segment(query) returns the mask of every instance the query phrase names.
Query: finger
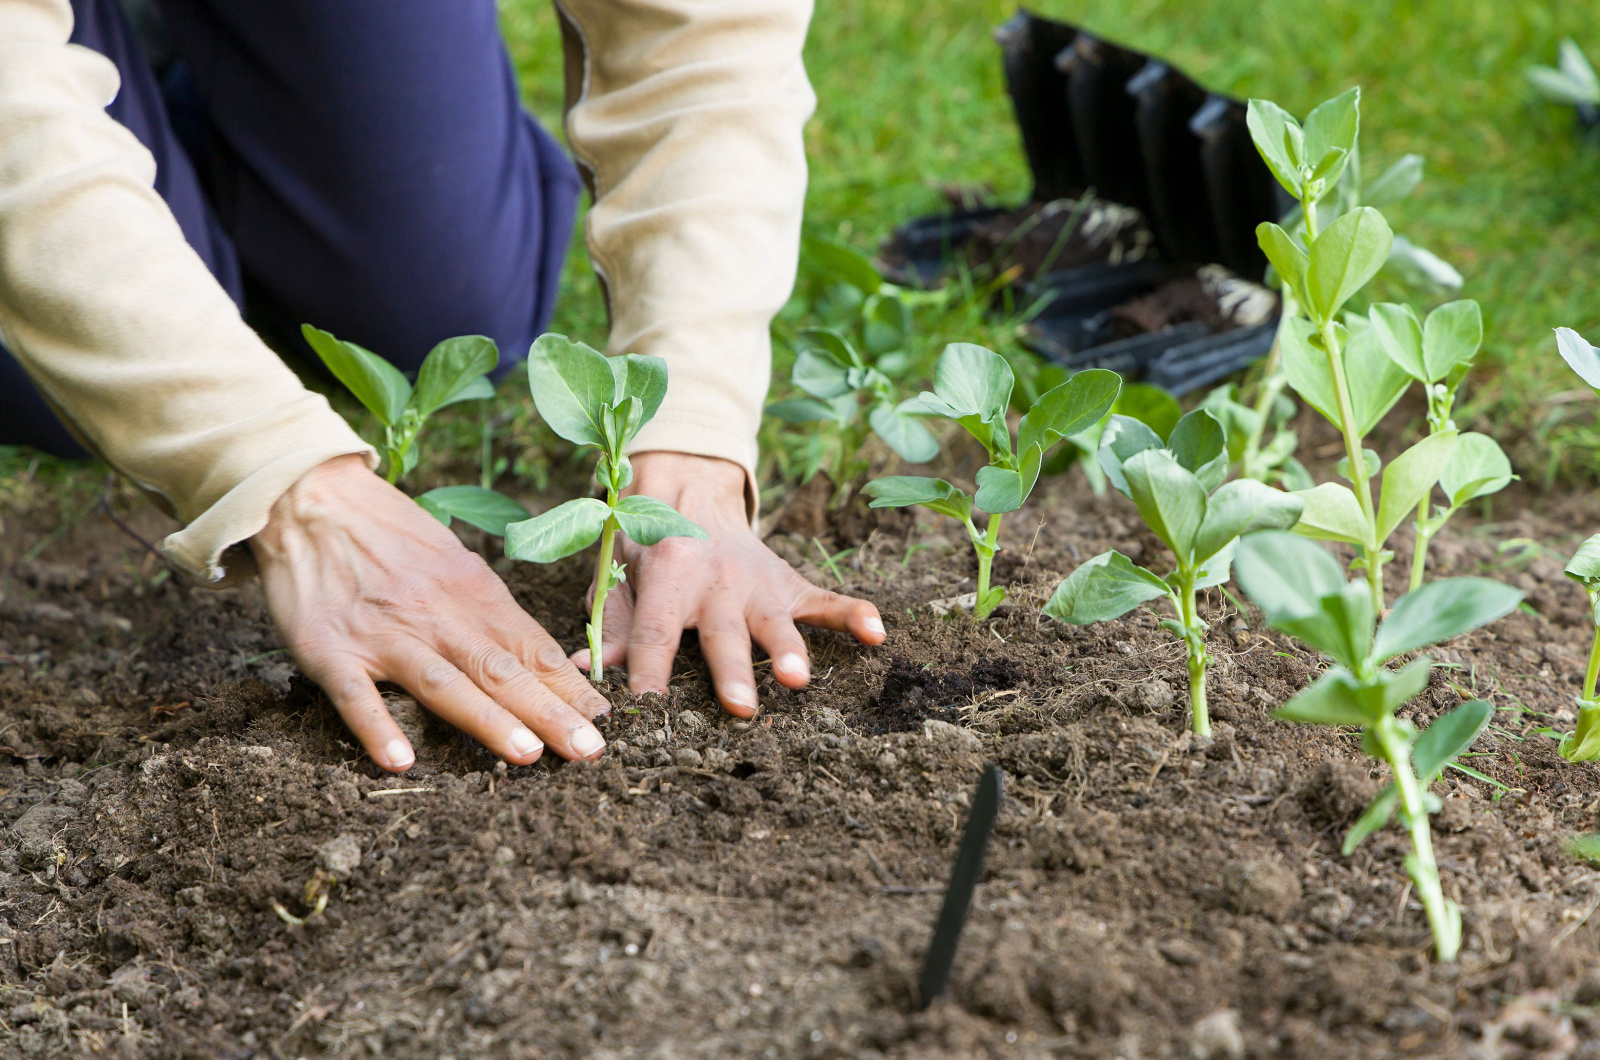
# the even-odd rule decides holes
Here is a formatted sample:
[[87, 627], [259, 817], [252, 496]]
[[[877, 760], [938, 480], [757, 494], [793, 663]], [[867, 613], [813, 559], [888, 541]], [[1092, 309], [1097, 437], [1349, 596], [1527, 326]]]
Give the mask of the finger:
[[611, 704], [565, 654], [557, 643], [541, 629], [537, 634], [524, 638], [515, 652], [524, 668], [536, 681], [587, 720], [610, 714]]
[[457, 667], [419, 642], [410, 640], [385, 656], [385, 676], [403, 687], [440, 718], [476, 739], [493, 753], [516, 765], [530, 765], [543, 752], [544, 744], [523, 722], [492, 699]]
[[[575, 760], [592, 757], [602, 752], [606, 741], [585, 715], [575, 708], [576, 704], [555, 693], [517, 655], [486, 638], [476, 638], [468, 642], [451, 645], [450, 657], [461, 671], [498, 705], [513, 714], [562, 757]], [[544, 653], [550, 657], [535, 664], [541, 672], [567, 674], [569, 692], [575, 692], [592, 710], [597, 699], [601, 710], [608, 706], [547, 636], [541, 637], [548, 643]], [[541, 653], [537, 647], [531, 654], [538, 660]]]
[[756, 712], [758, 705], [751, 654], [750, 630], [743, 614], [733, 609], [719, 610], [707, 614], [697, 625], [701, 648], [709, 666], [717, 696], [726, 710], [740, 717], [750, 717]]
[[341, 717], [378, 767], [393, 772], [405, 772], [415, 761], [415, 751], [391, 716], [364, 665], [351, 657], [336, 659], [302, 661], [302, 668], [327, 694]]
[[[608, 595], [602, 622], [602, 663], [604, 667], [621, 667], [628, 659], [628, 642], [633, 616], [633, 598], [630, 585], [624, 584], [616, 588]], [[571, 657], [573, 663], [580, 669], [586, 671], [590, 669], [590, 650], [586, 647], [574, 652]]]
[[869, 645], [880, 645], [886, 638], [886, 632], [877, 608], [869, 602], [839, 594], [805, 583], [805, 588], [793, 610], [795, 620], [814, 626], [850, 633], [859, 641]]
[[627, 663], [630, 690], [636, 693], [666, 692], [684, 626], [682, 605], [684, 588], [681, 578], [672, 574], [664, 573], [641, 582], [642, 587], [637, 593], [627, 637]]
[[772, 668], [775, 678], [786, 687], [796, 689], [804, 687], [810, 679], [810, 667], [805, 643], [789, 614], [785, 611], [768, 608], [753, 612], [749, 621], [749, 634], [768, 654], [772, 661]]

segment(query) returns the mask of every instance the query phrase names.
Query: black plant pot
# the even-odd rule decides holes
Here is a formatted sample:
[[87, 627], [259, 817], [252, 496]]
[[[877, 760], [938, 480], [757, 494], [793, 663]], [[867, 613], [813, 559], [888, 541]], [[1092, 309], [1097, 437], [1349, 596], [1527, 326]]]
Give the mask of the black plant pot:
[[1056, 66], [1066, 76], [1068, 105], [1085, 183], [1100, 197], [1140, 209], [1148, 218], [1151, 214], [1146, 173], [1135, 124], [1137, 103], [1127, 90], [1128, 83], [1148, 61], [1145, 56], [1080, 31], [1069, 48], [1057, 55]]
[[1003, 70], [1034, 184], [1031, 201], [1046, 202], [1075, 195], [1084, 185], [1083, 171], [1072, 130], [1066, 92], [1066, 79], [1054, 63], [1057, 55], [1070, 46], [1079, 32], [1075, 26], [1037, 17], [1022, 9], [994, 31], [1001, 51]]
[[1221, 258], [1217, 224], [1213, 213], [1201, 152], [1201, 141], [1190, 128], [1190, 121], [1208, 97], [1199, 85], [1161, 61], [1152, 59], [1127, 83], [1127, 91], [1136, 102], [1135, 125], [1147, 180], [1151, 226], [1162, 254], [1174, 261], [1213, 262]]

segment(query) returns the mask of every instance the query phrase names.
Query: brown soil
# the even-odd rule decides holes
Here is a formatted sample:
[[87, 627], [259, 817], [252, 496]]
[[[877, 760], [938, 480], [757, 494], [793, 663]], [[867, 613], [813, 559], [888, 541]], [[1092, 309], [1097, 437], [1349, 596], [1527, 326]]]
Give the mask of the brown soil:
[[1159, 330], [1190, 321], [1201, 322], [1214, 332], [1232, 330], [1233, 321], [1223, 312], [1216, 296], [1207, 290], [1199, 277], [1190, 275], [1166, 282], [1149, 293], [1115, 307], [1111, 310], [1112, 332], [1115, 338], [1124, 338]]
[[[1149, 252], [1154, 239], [1142, 217], [1135, 210], [1100, 200], [1081, 204], [1069, 199], [1043, 204], [1031, 204], [999, 215], [976, 229], [962, 251], [971, 267], [991, 267], [996, 275], [1017, 268], [1021, 277], [1030, 280], [1041, 274], [1101, 263], [1117, 264], [1139, 260]], [[1074, 227], [1063, 239], [1068, 223]]]
[[[398, 697], [395, 709], [420, 746], [419, 765], [402, 779], [375, 773], [322, 698], [284, 660], [255, 590], [183, 590], [96, 516], [27, 564], [15, 558], [54, 524], [52, 513], [8, 519], [0, 630], [0, 916], [0, 1057], [1051, 1057], [1599, 1057], [1598, 874], [1562, 853], [1566, 836], [1596, 828], [1597, 769], [1564, 764], [1538, 726], [1570, 726], [1572, 690], [1588, 645], [1583, 595], [1561, 575], [1562, 555], [1595, 525], [1592, 499], [1496, 498], [1502, 523], [1452, 526], [1434, 546], [1442, 570], [1493, 573], [1526, 589], [1531, 608], [1449, 646], [1431, 689], [1407, 710], [1421, 722], [1473, 692], [1501, 708], [1472, 765], [1512, 788], [1506, 796], [1459, 774], [1441, 781], [1436, 833], [1447, 889], [1464, 904], [1466, 945], [1458, 965], [1431, 966], [1425, 923], [1405, 884], [1402, 834], [1387, 830], [1344, 859], [1339, 837], [1381, 780], [1349, 735], [1274, 722], [1267, 712], [1311, 679], [1320, 663], [1212, 594], [1214, 740], [1187, 737], [1179, 646], [1147, 614], [1087, 629], [1041, 621], [1037, 607], [1065, 571], [1108, 546], [1157, 564], [1161, 550], [1120, 498], [1091, 499], [1075, 474], [1044, 482], [1027, 510], [1009, 518], [998, 573], [1013, 595], [988, 625], [931, 616], [925, 602], [972, 590], [974, 561], [951, 525], [874, 530], [842, 567], [849, 589], [880, 604], [890, 639], [876, 651], [812, 633], [816, 682], [798, 694], [764, 682], [765, 709], [753, 723], [732, 722], [712, 706], [699, 653], [686, 650], [668, 697], [614, 695], [604, 762], [508, 770]], [[912, 989], [974, 780], [988, 761], [1004, 766], [1009, 791], [946, 1002], [913, 1015]], [[579, 644], [584, 566], [577, 561], [509, 572], [516, 595], [568, 645]], [[297, 928], [274, 912], [304, 913], [302, 886], [321, 869], [338, 877], [325, 912]], [[776, 536], [772, 543], [816, 581], [832, 584], [809, 541]], [[1550, 549], [1496, 551], [1516, 537]]]

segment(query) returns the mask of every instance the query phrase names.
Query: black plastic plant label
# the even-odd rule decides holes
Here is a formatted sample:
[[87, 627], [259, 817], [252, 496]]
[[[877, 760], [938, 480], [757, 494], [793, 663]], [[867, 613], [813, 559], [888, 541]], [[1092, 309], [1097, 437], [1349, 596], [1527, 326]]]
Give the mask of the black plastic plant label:
[[1003, 795], [1003, 773], [997, 765], [991, 765], [982, 775], [972, 798], [970, 810], [937, 922], [925, 956], [920, 977], [918, 1007], [924, 1010], [946, 989], [960, 937], [968, 915], [975, 889], [981, 877], [988, 845], [994, 829]]

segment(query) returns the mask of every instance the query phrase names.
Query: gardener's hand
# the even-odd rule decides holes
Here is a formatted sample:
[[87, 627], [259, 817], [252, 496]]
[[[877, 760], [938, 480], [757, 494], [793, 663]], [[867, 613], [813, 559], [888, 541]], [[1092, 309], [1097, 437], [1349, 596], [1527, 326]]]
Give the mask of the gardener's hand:
[[[625, 541], [620, 549], [627, 566], [627, 582], [607, 598], [603, 629], [603, 663], [609, 667], [626, 663], [633, 692], [665, 691], [683, 629], [697, 629], [718, 697], [729, 712], [746, 718], [758, 707], [752, 660], [752, 640], [771, 656], [775, 678], [788, 688], [803, 688], [811, 675], [805, 644], [795, 625], [796, 621], [853, 634], [860, 642], [875, 645], [886, 639], [882, 622], [874, 605], [821, 589], [805, 580], [763, 544], [751, 529], [746, 511], [744, 470], [727, 461], [667, 452], [649, 452], [632, 457], [636, 476], [630, 490], [667, 502], [706, 531], [708, 539], [668, 538], [647, 549]], [[589, 667], [589, 653], [585, 648], [572, 657], [579, 667]]]
[[267, 527], [251, 540], [272, 617], [300, 668], [326, 691], [346, 723], [378, 766], [398, 773], [413, 765], [414, 751], [386, 709], [374, 682], [389, 681], [404, 687], [425, 706], [515, 766], [536, 761], [546, 745], [568, 759], [599, 755], [605, 741], [589, 720], [610, 710], [607, 702], [565, 656], [557, 643], [526, 614], [487, 564], [413, 501], [369, 471], [358, 456], [332, 459], [305, 475], [273, 506]]

